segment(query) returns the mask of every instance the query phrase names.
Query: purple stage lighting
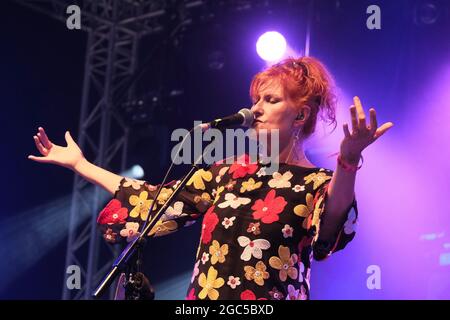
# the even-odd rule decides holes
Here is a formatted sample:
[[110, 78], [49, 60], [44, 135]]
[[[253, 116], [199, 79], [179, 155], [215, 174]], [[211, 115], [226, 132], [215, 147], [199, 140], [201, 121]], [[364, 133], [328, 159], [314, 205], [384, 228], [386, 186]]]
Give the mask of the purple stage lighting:
[[260, 36], [256, 44], [256, 49], [259, 56], [264, 60], [269, 62], [273, 62], [281, 59], [285, 53], [287, 45], [284, 37], [279, 33], [275, 31], [267, 32]]

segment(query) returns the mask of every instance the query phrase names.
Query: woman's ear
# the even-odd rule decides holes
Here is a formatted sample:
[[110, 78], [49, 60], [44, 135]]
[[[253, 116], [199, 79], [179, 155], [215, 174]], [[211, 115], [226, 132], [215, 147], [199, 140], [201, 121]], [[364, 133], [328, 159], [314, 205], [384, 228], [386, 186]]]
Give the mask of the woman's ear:
[[308, 105], [305, 105], [301, 107], [297, 116], [294, 122], [294, 126], [303, 126], [306, 122], [308, 119], [310, 115], [311, 109]]

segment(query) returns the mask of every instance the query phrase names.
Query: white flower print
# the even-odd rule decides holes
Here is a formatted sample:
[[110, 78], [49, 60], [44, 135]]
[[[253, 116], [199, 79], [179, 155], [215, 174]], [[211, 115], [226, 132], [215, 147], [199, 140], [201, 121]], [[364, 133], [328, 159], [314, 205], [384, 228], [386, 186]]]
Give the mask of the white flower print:
[[241, 247], [245, 247], [243, 252], [241, 255], [241, 259], [245, 261], [249, 261], [250, 260], [252, 256], [258, 259], [262, 259], [262, 250], [266, 250], [270, 248], [270, 244], [268, 240], [262, 239], [250, 240], [249, 238], [244, 236], [241, 236], [237, 239]]
[[248, 204], [252, 201], [250, 200], [252, 199], [248, 198], [239, 197], [232, 193], [226, 193], [224, 199], [225, 197], [225, 201], [219, 204], [218, 207], [221, 208], [226, 208], [230, 206], [234, 209], [238, 208], [239, 206]]
[[305, 186], [303, 185], [297, 185], [299, 184], [295, 185], [292, 189], [294, 192], [298, 192], [305, 191]]
[[123, 187], [131, 187], [136, 190], [139, 190], [140, 188], [144, 183], [144, 181], [138, 180], [127, 178], [124, 179], [127, 180], [123, 183]]
[[205, 264], [208, 260], [209, 262], [209, 253], [203, 252], [201, 260], [202, 262], [202, 264]]
[[352, 208], [348, 215], [348, 218], [344, 225], [344, 233], [349, 235], [356, 231], [357, 224], [356, 219], [356, 214], [354, 209]]
[[272, 177], [274, 177], [268, 183], [271, 188], [284, 188], [291, 187], [291, 184], [289, 180], [293, 177], [293, 174], [289, 171], [287, 171], [282, 175], [278, 172], [273, 173]]
[[298, 280], [299, 282], [303, 282], [304, 280], [303, 274], [305, 269], [305, 267], [303, 263], [304, 262], [299, 261], [298, 266], [299, 264], [299, 271]]
[[179, 201], [177, 201], [165, 211], [165, 213], [162, 218], [162, 221], [172, 220], [178, 218], [182, 216], [184, 216], [188, 215], [182, 212], [184, 204], [183, 202]]
[[219, 183], [224, 175], [228, 171], [229, 167], [224, 167], [219, 170], [218, 174], [215, 179], [216, 183]]
[[299, 300], [307, 300], [307, 297], [306, 290], [302, 284], [301, 289]]
[[226, 216], [222, 222], [222, 224], [227, 230], [231, 225], [232, 227], [234, 220], [237, 218], [235, 217], [227, 218]]
[[195, 278], [199, 273], [199, 268], [200, 260], [198, 260], [195, 264], [193, 272], [191, 279], [191, 282], [192, 284]]
[[227, 285], [228, 285], [233, 289], [234, 289], [239, 285], [241, 284], [240, 279], [239, 277], [230, 276], [228, 277], [229, 281], [228, 279]]
[[305, 279], [304, 278], [306, 285], [307, 283], [307, 287], [310, 288], [310, 280], [311, 268], [307, 268]]
[[287, 300], [307, 300], [307, 297], [306, 290], [302, 284], [301, 288], [296, 290], [294, 286], [292, 285], [288, 285], [288, 293], [286, 299]]
[[296, 290], [294, 286], [290, 284], [288, 286], [288, 293], [286, 297], [286, 300], [299, 300], [299, 294], [300, 290], [298, 289]]
[[139, 231], [139, 223], [133, 222], [128, 222], [125, 224], [125, 228], [120, 231], [120, 235], [127, 238], [127, 242], [130, 242], [134, 240], [141, 233], [137, 232]]
[[282, 228], [283, 237], [286, 238], [291, 237], [293, 236], [293, 232], [294, 230], [290, 225], [286, 224], [285, 225], [283, 229]]
[[267, 174], [265, 168], [266, 167], [261, 167], [257, 173], [255, 174], [259, 177], [268, 175]]

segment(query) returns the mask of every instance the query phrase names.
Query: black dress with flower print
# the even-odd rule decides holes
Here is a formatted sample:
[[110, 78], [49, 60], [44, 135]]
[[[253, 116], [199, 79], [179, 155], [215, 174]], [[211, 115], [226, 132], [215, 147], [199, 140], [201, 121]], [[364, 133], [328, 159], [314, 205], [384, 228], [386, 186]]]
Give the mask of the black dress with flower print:
[[[232, 164], [215, 164], [208, 170], [198, 170], [148, 235], [159, 236], [171, 233], [202, 218], [202, 230], [194, 268], [186, 299], [289, 299], [309, 299], [311, 259], [321, 260], [346, 246], [354, 237], [357, 218], [356, 200], [347, 212], [347, 220], [343, 222], [333, 239], [321, 239], [320, 234], [320, 225], [326, 222], [326, 191], [333, 172], [322, 168], [309, 168], [280, 163], [278, 171], [268, 175], [265, 165], [250, 163], [246, 157]], [[156, 187], [143, 182], [124, 178], [113, 198], [99, 215], [98, 222], [104, 232], [105, 240], [112, 243], [134, 240], [154, 198]], [[164, 187], [156, 202], [155, 210], [167, 200], [178, 182], [173, 182]]]

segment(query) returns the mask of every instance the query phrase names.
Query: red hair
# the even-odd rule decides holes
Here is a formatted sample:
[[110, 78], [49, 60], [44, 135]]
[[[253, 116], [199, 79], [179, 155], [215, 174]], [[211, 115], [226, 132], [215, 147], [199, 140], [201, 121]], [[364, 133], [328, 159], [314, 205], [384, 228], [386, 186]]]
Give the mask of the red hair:
[[304, 137], [309, 137], [315, 130], [318, 115], [320, 115], [321, 120], [334, 126], [333, 131], [336, 127], [336, 106], [337, 100], [335, 92], [335, 86], [333, 78], [325, 66], [318, 60], [312, 57], [302, 57], [298, 58], [288, 58], [274, 65], [255, 75], [250, 86], [250, 96], [254, 102], [258, 92], [262, 86], [273, 80], [279, 80], [284, 90], [284, 94], [292, 101], [298, 109], [304, 105], [308, 105], [311, 109], [310, 114], [303, 128], [302, 133]]

